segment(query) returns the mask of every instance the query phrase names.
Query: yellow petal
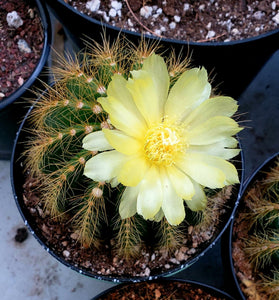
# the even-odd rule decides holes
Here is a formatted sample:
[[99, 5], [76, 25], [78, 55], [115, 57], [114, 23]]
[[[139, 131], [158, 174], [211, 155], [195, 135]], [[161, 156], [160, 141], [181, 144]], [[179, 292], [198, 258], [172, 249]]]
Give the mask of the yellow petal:
[[104, 152], [96, 155], [87, 161], [85, 165], [84, 171], [84, 175], [90, 178], [95, 181], [103, 181], [108, 182], [112, 179], [117, 176], [123, 163], [127, 160], [127, 156], [124, 155], [114, 150], [112, 151]]
[[146, 219], [153, 219], [160, 209], [162, 202], [162, 187], [159, 173], [156, 167], [152, 166], [148, 171], [144, 177], [140, 184], [138, 197], [137, 200], [137, 212], [141, 215]]
[[187, 153], [176, 162], [176, 166], [177, 166], [181, 169], [194, 180], [198, 183], [204, 186], [211, 188], [221, 188], [227, 185], [237, 183], [239, 183], [238, 174], [233, 164], [230, 163], [221, 158], [202, 154], [203, 153]]
[[185, 201], [188, 207], [193, 211], [200, 211], [205, 209], [207, 203], [207, 199], [203, 189], [199, 184], [194, 181], [192, 182], [195, 190], [195, 193], [192, 199], [191, 200], [187, 200]]
[[188, 116], [194, 109], [204, 101], [210, 97], [211, 91], [211, 85], [209, 84], [206, 70], [204, 69], [193, 68], [184, 72], [181, 76], [177, 81], [170, 91], [165, 107], [165, 114], [172, 120], [181, 120]]
[[160, 209], [156, 215], [155, 215], [153, 220], [156, 222], [160, 222], [164, 216], [164, 213], [161, 207]]
[[163, 58], [161, 56], [154, 54], [151, 55], [151, 56], [145, 59], [143, 65], [142, 69], [148, 72], [151, 76], [154, 83], [154, 86], [157, 93], [160, 104], [159, 106], [161, 110], [162, 108], [162, 104], [163, 106], [165, 102], [168, 94], [170, 81], [168, 72], [167, 67], [165, 63]]
[[193, 111], [190, 114], [185, 120], [183, 123], [186, 128], [187, 125], [190, 129], [195, 127], [201, 124], [209, 119], [213, 117], [220, 116], [225, 116], [230, 117], [237, 111], [238, 107], [237, 102], [233, 99], [229, 97], [219, 96], [221, 97], [217, 97], [208, 99], [202, 103]]
[[125, 186], [136, 186], [143, 178], [148, 168], [148, 165], [144, 157], [140, 155], [137, 155], [133, 156], [129, 156], [129, 159], [122, 165], [117, 177], [118, 181], [124, 185]]
[[235, 134], [242, 130], [234, 120], [228, 117], [221, 116], [217, 116], [210, 119], [198, 126], [191, 130], [187, 132], [187, 140], [190, 145], [205, 145], [214, 143], [218, 142]]
[[190, 145], [187, 151], [190, 152], [199, 152], [210, 155], [219, 157], [227, 160], [232, 158], [238, 155], [240, 151], [240, 149], [230, 149], [228, 148], [233, 148], [237, 146], [238, 142], [235, 138], [231, 137], [229, 137], [215, 143], [206, 145]]
[[167, 175], [166, 174], [161, 176], [162, 184], [163, 199], [162, 204], [162, 208], [165, 216], [168, 222], [172, 225], [177, 225], [179, 224], [184, 220], [185, 216], [185, 211], [183, 201], [183, 199], [177, 195]]
[[137, 187], [127, 187], [122, 195], [120, 202], [119, 211], [121, 218], [123, 219], [132, 217], [137, 211], [137, 199], [139, 191], [138, 185]]
[[133, 94], [134, 100], [138, 108], [147, 121], [149, 125], [153, 123], [159, 122], [163, 116], [164, 110], [164, 105], [167, 98], [169, 87], [170, 82], [167, 67], [162, 57], [158, 55], [152, 54], [150, 57], [146, 58], [143, 64], [142, 70], [136, 71], [132, 71], [133, 79], [129, 79], [129, 88], [131, 93]]
[[103, 132], [104, 131], [95, 131], [97, 132], [93, 132], [85, 136], [82, 142], [83, 142], [83, 148], [87, 150], [94, 151], [102, 151], [109, 150], [113, 149], [113, 148], [106, 138]]
[[145, 121], [138, 110], [126, 86], [127, 82], [122, 76], [118, 75], [114, 75], [110, 83], [108, 88], [107, 97], [102, 97], [98, 98], [98, 102], [102, 105], [103, 109], [108, 113], [111, 123], [118, 129], [123, 131], [129, 135], [138, 137], [143, 135], [146, 131], [146, 125]]
[[143, 147], [141, 143], [136, 139], [126, 135], [123, 131], [115, 130], [103, 129], [103, 131], [107, 140], [112, 147], [118, 151], [124, 154], [128, 155], [132, 155], [137, 153], [141, 151]]
[[192, 183], [188, 176], [179, 170], [175, 167], [168, 167], [167, 170], [168, 175], [175, 191], [178, 195], [180, 197], [183, 199], [187, 199], [188, 200], [192, 198], [194, 194], [195, 191]]

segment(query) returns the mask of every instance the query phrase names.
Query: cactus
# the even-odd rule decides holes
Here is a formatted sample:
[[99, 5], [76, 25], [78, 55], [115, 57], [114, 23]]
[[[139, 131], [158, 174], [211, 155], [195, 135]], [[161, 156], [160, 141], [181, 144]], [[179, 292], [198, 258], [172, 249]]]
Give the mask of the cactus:
[[[54, 84], [46, 87], [46, 92], [38, 91], [39, 101], [36, 102], [29, 118], [30, 125], [29, 130], [31, 137], [26, 143], [25, 159], [25, 167], [31, 177], [38, 178], [40, 183], [41, 199], [45, 210], [51, 217], [63, 222], [70, 222], [78, 236], [82, 246], [100, 248], [104, 243], [108, 228], [110, 233], [107, 238], [113, 240], [112, 251], [121, 257], [127, 259], [139, 255], [144, 243], [152, 244], [154, 248], [164, 249], [168, 252], [175, 252], [182, 244], [189, 226], [198, 226], [202, 228], [210, 224], [218, 224], [218, 213], [231, 195], [230, 191], [222, 198], [219, 205], [215, 205], [220, 199], [220, 193], [224, 193], [228, 188], [209, 189], [205, 191], [212, 201], [208, 201], [208, 208], [201, 212], [195, 212], [186, 207], [186, 217], [180, 226], [171, 225], [164, 217], [157, 221], [146, 220], [138, 214], [122, 220], [118, 212], [121, 196], [124, 192], [124, 187], [113, 182], [93, 181], [83, 175], [85, 163], [97, 155], [97, 152], [83, 149], [83, 139], [90, 133], [106, 128], [112, 129], [110, 119], [98, 101], [99, 97], [106, 97], [108, 86], [114, 74], [120, 74], [127, 80], [130, 76], [130, 70], [141, 70], [144, 60], [160, 49], [156, 44], [149, 44], [144, 41], [137, 47], [125, 40], [117, 39], [113, 44], [105, 40], [103, 44], [89, 45], [85, 52], [78, 53], [75, 58], [68, 57], [60, 59], [60, 66], [53, 69], [54, 79]], [[173, 53], [167, 60], [168, 69], [171, 87], [184, 72], [189, 69], [189, 60], [176, 59]]]
[[279, 265], [279, 187], [279, 160], [277, 156], [273, 162], [273, 166], [261, 174], [262, 178], [254, 180], [245, 194], [244, 201], [246, 209], [239, 214], [237, 222], [245, 224], [242, 228], [244, 229], [241, 235], [241, 248], [247, 261], [251, 264], [251, 268], [256, 284], [248, 284], [255, 292], [250, 292], [254, 298], [259, 297], [260, 293], [264, 293], [266, 299], [279, 299], [279, 285], [278, 281]]

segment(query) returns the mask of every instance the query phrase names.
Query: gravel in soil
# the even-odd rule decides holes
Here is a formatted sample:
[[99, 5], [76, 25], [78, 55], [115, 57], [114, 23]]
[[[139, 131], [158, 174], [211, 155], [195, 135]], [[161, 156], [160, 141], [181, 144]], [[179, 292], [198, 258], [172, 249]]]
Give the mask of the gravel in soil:
[[197, 0], [117, 0], [67, 0], [66, 2], [81, 12], [102, 22], [133, 31], [142, 32], [156, 36], [180, 40], [201, 42], [212, 41], [231, 41], [256, 36], [279, 27], [279, 0]]
[[0, 0], [0, 76], [0, 101], [15, 92], [30, 76], [34, 70], [39, 60], [44, 44], [44, 36], [42, 24], [37, 10], [32, 1], [4, 0]]
[[175, 253], [168, 253], [165, 249], [157, 250], [148, 245], [142, 247], [140, 256], [134, 259], [124, 260], [120, 257], [116, 255], [113, 249], [115, 242], [112, 238], [99, 249], [90, 248], [86, 248], [78, 242], [78, 233], [72, 228], [65, 215], [66, 221], [56, 220], [43, 211], [43, 203], [40, 202], [40, 194], [38, 189], [39, 183], [35, 178], [27, 177], [25, 184], [24, 183], [23, 205], [28, 211], [26, 215], [30, 225], [37, 235], [46, 245], [52, 251], [58, 256], [78, 268], [86, 271], [94, 276], [103, 276], [115, 278], [146, 277], [158, 275], [176, 268], [197, 256], [200, 252], [204, 250], [219, 232], [222, 225], [222, 215], [228, 211], [224, 208], [228, 205], [228, 200], [232, 198], [232, 186], [228, 187], [216, 195], [219, 201], [212, 200], [212, 203], [218, 203], [218, 207], [212, 206], [212, 210], [219, 213], [210, 220], [210, 225], [193, 227], [195, 226], [189, 226], [186, 230], [182, 248], [176, 249]]
[[106, 295], [99, 297], [98, 300], [118, 300], [133, 299], [144, 300], [148, 299], [161, 300], [176, 300], [180, 299], [189, 300], [226, 300], [226, 297], [216, 296], [215, 293], [207, 291], [194, 285], [189, 284], [187, 283], [175, 282], [169, 281], [171, 282], [155, 282], [147, 283], [149, 282], [136, 283], [132, 285], [125, 285], [114, 291]]

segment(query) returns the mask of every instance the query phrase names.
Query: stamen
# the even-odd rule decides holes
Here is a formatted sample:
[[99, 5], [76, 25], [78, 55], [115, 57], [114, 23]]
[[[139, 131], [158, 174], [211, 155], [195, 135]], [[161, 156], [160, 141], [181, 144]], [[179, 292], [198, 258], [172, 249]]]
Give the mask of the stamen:
[[151, 127], [147, 132], [145, 139], [144, 149], [147, 159], [154, 163], [159, 164], [168, 165], [172, 165], [175, 161], [177, 154], [182, 152], [185, 147], [187, 147], [185, 142], [181, 135], [181, 129], [179, 126], [175, 126], [167, 123], [162, 123], [154, 127]]

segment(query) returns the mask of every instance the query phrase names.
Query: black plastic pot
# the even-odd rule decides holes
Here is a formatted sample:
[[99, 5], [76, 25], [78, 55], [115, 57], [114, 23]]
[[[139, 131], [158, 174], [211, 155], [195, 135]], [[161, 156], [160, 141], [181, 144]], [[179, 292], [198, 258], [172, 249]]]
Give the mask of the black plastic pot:
[[[188, 286], [184, 287], [184, 289], [187, 287], [187, 289], [199, 289], [203, 291], [204, 292], [209, 292], [212, 297], [216, 297], [220, 298], [224, 300], [231, 300], [235, 299], [233, 298], [228, 294], [214, 287], [201, 283], [193, 281], [173, 278], [160, 278], [162, 279], [149, 281], [145, 284], [151, 284], [156, 286], [156, 284], [162, 284], [167, 286], [171, 284], [173, 285], [180, 284], [184, 284]], [[126, 284], [121, 284], [113, 287], [101, 293], [93, 298], [91, 299], [93, 300], [112, 299], [114, 299], [111, 294], [117, 292], [121, 293], [122, 289], [124, 291], [130, 290], [128, 291], [135, 290], [136, 285], [143, 284], [141, 283], [124, 283]], [[149, 295], [150, 299], [156, 299], [152, 297], [155, 295]], [[175, 290], [179, 292], [180, 287], [178, 286]], [[164, 299], [160, 297], [159, 299]]]
[[[172, 39], [161, 38], [160, 43], [167, 52], [173, 48], [179, 53], [183, 47], [184, 54], [191, 53], [191, 57], [194, 65], [203, 66], [210, 72], [212, 71], [214, 76], [215, 85], [219, 85], [219, 89], [223, 93], [237, 98], [248, 85], [271, 55], [278, 49], [279, 29], [251, 38], [238, 41], [226, 42], [189, 42]], [[105, 31], [106, 35], [112, 38], [116, 38], [119, 35], [120, 29], [122, 34], [135, 43], [141, 38], [140, 34], [102, 23], [86, 15], [81, 13], [68, 4], [63, 0], [45, 0], [53, 11], [55, 15], [64, 26], [70, 37], [82, 48], [86, 36], [101, 43], [101, 34]], [[145, 36], [146, 39], [156, 40], [156, 37]]]
[[24, 96], [25, 92], [30, 89], [30, 88], [41, 72], [46, 64], [48, 59], [51, 45], [52, 38], [51, 31], [51, 24], [49, 15], [45, 3], [38, 0], [30, 0], [38, 9], [39, 14], [41, 21], [43, 29], [44, 37], [44, 46], [42, 50], [41, 56], [34, 70], [29, 78], [25, 81], [21, 87], [20, 87], [9, 96], [0, 101], [0, 110], [4, 108], [18, 99]]
[[219, 227], [216, 231], [214, 236], [208, 242], [203, 244], [202, 248], [193, 257], [183, 264], [177, 266], [166, 272], [144, 277], [120, 277], [100, 275], [87, 270], [83, 266], [78, 266], [66, 260], [62, 255], [58, 255], [55, 251], [47, 246], [47, 242], [41, 231], [37, 227], [34, 219], [24, 203], [23, 194], [23, 186], [25, 182], [25, 177], [23, 169], [24, 167], [24, 159], [23, 155], [24, 151], [24, 144], [28, 137], [28, 130], [27, 120], [30, 113], [34, 106], [31, 106], [20, 127], [15, 140], [11, 161], [11, 181], [14, 197], [18, 208], [25, 224], [37, 240], [44, 248], [48, 252], [59, 261], [68, 267], [82, 274], [98, 279], [116, 282], [137, 282], [146, 280], [150, 280], [173, 275], [178, 272], [189, 267], [205, 255], [207, 251], [213, 247], [227, 227], [234, 213], [239, 201], [239, 195], [242, 184], [243, 174], [243, 158], [240, 154], [235, 160], [237, 163], [236, 167], [239, 170], [240, 184], [234, 187], [232, 198], [226, 206], [226, 211], [220, 218]]
[[[230, 225], [225, 233], [222, 238], [223, 253], [222, 254], [224, 267], [227, 271], [226, 276], [227, 276], [226, 280], [230, 287], [230, 293], [239, 299], [245, 300], [247, 299], [241, 290], [240, 283], [237, 277], [234, 266], [234, 262], [232, 256], [232, 246], [234, 238], [233, 234], [234, 222], [235, 216]], [[247, 191], [255, 181], [263, 177], [265, 172], [269, 170], [274, 164], [275, 159], [279, 157], [279, 152], [278, 152], [263, 162], [253, 173], [246, 181], [243, 186], [239, 205], [236, 211], [235, 215], [236, 217], [244, 205], [242, 199]], [[228, 273], [229, 269], [232, 272]]]
[[48, 76], [42, 72], [47, 65], [52, 41], [52, 35], [50, 18], [45, 3], [42, 3], [38, 0], [30, 0], [38, 9], [38, 11], [42, 24], [44, 36], [44, 44], [40, 58], [35, 68], [29, 78], [25, 81], [21, 87], [20, 87], [9, 96], [0, 101], [0, 126], [2, 130], [0, 132], [0, 159], [10, 159], [14, 138], [20, 123], [24, 117], [28, 109], [28, 103], [25, 99], [34, 97], [34, 94], [29, 90], [35, 86], [41, 88], [42, 88], [41, 83], [37, 80], [38, 76], [42, 81], [48, 81]]

